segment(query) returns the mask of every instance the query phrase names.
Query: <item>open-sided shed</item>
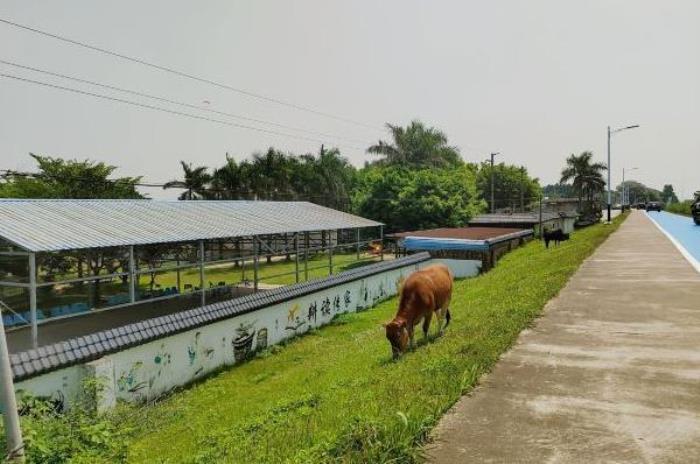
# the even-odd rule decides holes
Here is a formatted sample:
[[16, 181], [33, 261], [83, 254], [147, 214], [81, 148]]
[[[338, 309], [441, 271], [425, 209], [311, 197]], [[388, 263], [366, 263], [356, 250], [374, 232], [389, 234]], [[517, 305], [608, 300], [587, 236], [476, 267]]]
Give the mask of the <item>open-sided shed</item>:
[[[296, 282], [308, 279], [313, 270], [322, 267], [333, 273], [334, 255], [343, 252], [360, 260], [372, 239], [382, 238], [382, 223], [306, 202], [232, 201], [79, 200], [0, 200], [0, 298], [3, 302], [3, 319], [7, 326], [29, 326], [31, 346], [38, 346], [39, 326], [62, 320], [62, 331], [68, 330], [67, 317], [122, 308], [125, 321], [113, 313], [100, 316], [103, 324], [120, 325], [178, 309], [172, 299], [185, 296], [191, 301], [190, 307], [261, 290], [262, 279]], [[292, 263], [283, 274], [261, 276], [261, 259], [270, 264], [281, 261]], [[152, 303], [169, 300], [168, 308], [128, 310], [144, 302]], [[220, 280], [222, 269], [230, 273], [230, 279]], [[79, 292], [84, 301], [73, 301]], [[308, 266], [321, 261], [323, 266]], [[158, 284], [159, 277], [167, 285]]]

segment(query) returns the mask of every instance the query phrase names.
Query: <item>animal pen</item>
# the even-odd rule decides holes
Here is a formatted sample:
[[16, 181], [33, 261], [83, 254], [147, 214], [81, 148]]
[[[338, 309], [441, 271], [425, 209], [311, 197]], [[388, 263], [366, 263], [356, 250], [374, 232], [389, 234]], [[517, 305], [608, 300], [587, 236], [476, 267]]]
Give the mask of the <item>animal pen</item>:
[[382, 260], [383, 224], [307, 202], [232, 201], [76, 200], [0, 200], [0, 297], [10, 352], [16, 352], [119, 326], [334, 274], [369, 262]]

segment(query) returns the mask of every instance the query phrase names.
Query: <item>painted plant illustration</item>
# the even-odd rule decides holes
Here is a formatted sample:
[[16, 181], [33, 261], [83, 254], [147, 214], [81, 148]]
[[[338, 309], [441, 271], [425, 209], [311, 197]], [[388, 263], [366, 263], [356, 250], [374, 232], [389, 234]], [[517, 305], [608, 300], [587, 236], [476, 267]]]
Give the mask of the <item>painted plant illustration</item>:
[[288, 311], [287, 320], [287, 324], [285, 330], [293, 331], [295, 332], [305, 324], [306, 322], [299, 316], [300, 308], [299, 304], [294, 304]]
[[243, 322], [236, 330], [236, 334], [232, 342], [235, 363], [243, 361], [248, 357], [252, 350], [253, 341], [255, 334], [255, 330], [254, 326], [256, 321], [255, 321], [244, 324]]

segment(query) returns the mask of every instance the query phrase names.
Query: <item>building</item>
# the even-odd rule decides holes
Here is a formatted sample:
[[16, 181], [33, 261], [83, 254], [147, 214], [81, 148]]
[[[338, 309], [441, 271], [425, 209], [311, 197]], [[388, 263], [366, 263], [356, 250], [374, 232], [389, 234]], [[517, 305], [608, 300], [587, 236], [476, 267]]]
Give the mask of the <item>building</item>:
[[[74, 200], [30, 200], [0, 199], [0, 302], [10, 350], [14, 352], [148, 319], [172, 314], [291, 283], [309, 280], [324, 269], [325, 275], [334, 274], [334, 255], [342, 253], [349, 257], [377, 259], [364, 253], [371, 241], [364, 238], [382, 236], [381, 223], [306, 202], [236, 201]], [[282, 274], [265, 272], [264, 264], [282, 260], [290, 262]], [[370, 229], [360, 241], [360, 229]], [[265, 279], [278, 285], [264, 286]]]
[[465, 227], [461, 228], [441, 228], [398, 233], [387, 235], [386, 239], [395, 241], [395, 249], [397, 256], [426, 251], [434, 258], [442, 261], [449, 265], [457, 277], [469, 277], [492, 268], [503, 254], [532, 239], [533, 233], [532, 229], [488, 227]]
[[484, 214], [477, 216], [470, 221], [469, 225], [473, 227], [488, 227], [507, 228], [532, 229], [537, 236], [540, 232], [540, 223], [545, 230], [552, 230], [561, 229], [564, 233], [569, 233], [573, 232], [575, 223], [578, 216], [576, 213], [566, 212], [560, 212], [542, 211], [541, 216], [539, 211], [534, 211], [530, 212], [507, 214], [502, 213]]

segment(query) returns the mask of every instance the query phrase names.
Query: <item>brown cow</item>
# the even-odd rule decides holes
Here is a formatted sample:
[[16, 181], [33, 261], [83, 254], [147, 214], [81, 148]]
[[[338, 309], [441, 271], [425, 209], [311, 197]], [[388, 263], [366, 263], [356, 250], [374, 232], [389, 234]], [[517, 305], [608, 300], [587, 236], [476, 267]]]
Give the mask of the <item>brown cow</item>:
[[[414, 327], [423, 321], [423, 335], [427, 338], [432, 317], [434, 312], [438, 320], [438, 333], [442, 336], [444, 328], [449, 324], [451, 318], [449, 307], [452, 293], [453, 275], [447, 266], [442, 264], [436, 264], [414, 272], [406, 279], [400, 292], [399, 309], [394, 319], [385, 325], [386, 335], [391, 344], [394, 359], [398, 358], [406, 349], [408, 345], [413, 346]], [[446, 322], [443, 328], [443, 316]]]

